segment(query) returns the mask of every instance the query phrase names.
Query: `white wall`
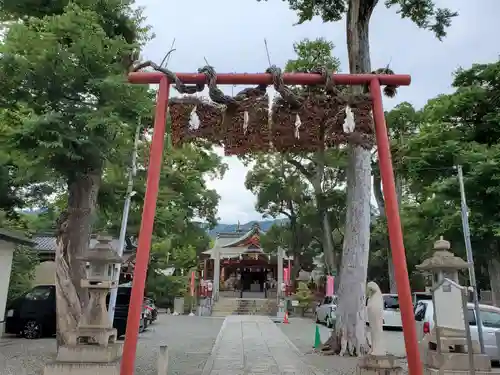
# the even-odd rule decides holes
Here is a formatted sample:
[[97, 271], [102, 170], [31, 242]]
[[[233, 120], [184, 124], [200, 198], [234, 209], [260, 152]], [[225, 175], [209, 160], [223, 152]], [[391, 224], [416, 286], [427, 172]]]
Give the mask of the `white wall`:
[[4, 321], [7, 298], [10, 280], [11, 271], [13, 254], [14, 250], [14, 244], [1, 240], [0, 241], [0, 335], [4, 334]]

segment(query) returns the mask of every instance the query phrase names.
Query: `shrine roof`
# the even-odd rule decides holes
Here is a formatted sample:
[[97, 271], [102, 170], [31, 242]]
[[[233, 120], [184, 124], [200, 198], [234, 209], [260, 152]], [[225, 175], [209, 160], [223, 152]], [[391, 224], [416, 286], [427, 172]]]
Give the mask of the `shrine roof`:
[[260, 226], [256, 225], [246, 232], [239, 231], [231, 232], [223, 232], [217, 233], [213, 248], [203, 252], [203, 254], [211, 255], [214, 249], [219, 249], [221, 256], [229, 256], [236, 255], [242, 252], [250, 251], [261, 252], [260, 241], [260, 236], [265, 233], [260, 230]]
[[264, 234], [264, 232], [260, 230], [259, 226], [255, 226], [246, 233], [241, 236], [230, 241], [222, 246], [220, 247], [233, 247], [248, 246], [252, 245], [256, 246], [260, 248], [260, 236]]

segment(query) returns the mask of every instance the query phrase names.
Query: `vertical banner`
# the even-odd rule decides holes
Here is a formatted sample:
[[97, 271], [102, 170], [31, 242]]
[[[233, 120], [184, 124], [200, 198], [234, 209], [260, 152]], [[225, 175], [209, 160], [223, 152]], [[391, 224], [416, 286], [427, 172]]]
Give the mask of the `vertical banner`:
[[191, 275], [190, 288], [191, 296], [194, 296], [195, 288], [195, 272], [193, 271], [192, 270]]
[[287, 285], [289, 285], [290, 281], [290, 276], [289, 269], [290, 268], [286, 267], [285, 266], [283, 274], [284, 282]]
[[327, 276], [326, 285], [326, 296], [333, 296], [334, 294], [334, 276]]

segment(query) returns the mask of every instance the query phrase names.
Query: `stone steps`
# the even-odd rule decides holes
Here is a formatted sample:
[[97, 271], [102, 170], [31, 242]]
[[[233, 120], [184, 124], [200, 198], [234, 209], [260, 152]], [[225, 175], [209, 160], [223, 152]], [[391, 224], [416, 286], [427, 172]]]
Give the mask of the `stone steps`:
[[212, 310], [212, 316], [246, 315], [255, 315], [268, 316], [275, 315], [277, 311], [277, 305], [275, 299], [250, 299], [228, 298], [222, 298], [217, 302], [216, 302]]

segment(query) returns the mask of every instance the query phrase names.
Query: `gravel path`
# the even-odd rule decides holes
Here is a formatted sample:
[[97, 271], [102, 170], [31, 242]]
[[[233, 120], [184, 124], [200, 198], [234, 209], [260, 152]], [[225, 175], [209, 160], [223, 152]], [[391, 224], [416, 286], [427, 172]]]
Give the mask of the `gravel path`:
[[[315, 335], [315, 324], [311, 319], [301, 318], [290, 318], [290, 324], [278, 324], [282, 330], [296, 346], [299, 351], [303, 353], [308, 363], [328, 375], [350, 375], [356, 373], [356, 364], [357, 362], [355, 358], [332, 356], [324, 356], [312, 353]], [[325, 342], [329, 336], [329, 330], [325, 327], [320, 325], [320, 333], [322, 342]]]
[[[307, 359], [309, 364], [317, 368], [325, 373], [325, 375], [350, 375], [356, 373], [357, 359], [350, 357], [324, 356], [312, 353], [312, 348], [314, 343], [315, 329], [316, 324], [311, 319], [297, 318], [290, 318], [290, 324], [279, 324], [281, 329], [304, 355]], [[402, 331], [385, 331], [387, 349], [389, 353], [401, 358], [401, 364], [407, 373], [405, 348], [403, 335]], [[319, 324], [322, 343], [328, 339], [331, 331], [324, 326]], [[500, 374], [500, 369], [496, 366], [492, 370], [492, 374]]]
[[[356, 373], [357, 359], [350, 357], [324, 356], [312, 353], [312, 349], [314, 342], [316, 325], [311, 319], [297, 318], [290, 318], [290, 324], [279, 324], [282, 330], [305, 356], [311, 365], [319, 369], [328, 375], [350, 375]], [[385, 331], [388, 352], [398, 357], [405, 357], [403, 334], [399, 331]], [[328, 339], [331, 331], [322, 325], [319, 325], [320, 329], [321, 341], [324, 342]]]
[[[181, 316], [169, 316], [161, 314], [156, 322], [149, 326], [146, 332], [142, 333], [138, 344], [136, 367], [136, 375], [156, 375], [157, 354], [159, 346], [165, 344], [169, 346], [169, 375], [200, 375], [213, 347], [217, 335], [223, 322], [223, 318], [208, 318]], [[56, 351], [55, 339], [28, 340], [17, 338], [2, 338], [0, 342], [0, 375], [42, 375], [44, 364], [54, 358]]]
[[[169, 375], [201, 375], [205, 363], [209, 357], [224, 318], [176, 316], [168, 316], [160, 313], [158, 321], [149, 327], [147, 331], [141, 334], [138, 345], [136, 367], [136, 375], [156, 375], [156, 364], [159, 346], [165, 344], [169, 346]], [[28, 340], [16, 338], [1, 338], [0, 343], [0, 375], [42, 375], [44, 364], [55, 357], [56, 347], [55, 339]], [[315, 323], [309, 319], [291, 318], [288, 325], [278, 325], [290, 339], [300, 352], [304, 353], [304, 357], [309, 364], [317, 368], [326, 375], [355, 375], [357, 361], [355, 358], [332, 356], [322, 356], [311, 352], [314, 341]], [[385, 332], [387, 338], [388, 351], [397, 356], [404, 356], [404, 344], [402, 332]], [[328, 338], [329, 330], [320, 325], [321, 338], [323, 342]], [[492, 373], [500, 373], [500, 368], [494, 368]]]

